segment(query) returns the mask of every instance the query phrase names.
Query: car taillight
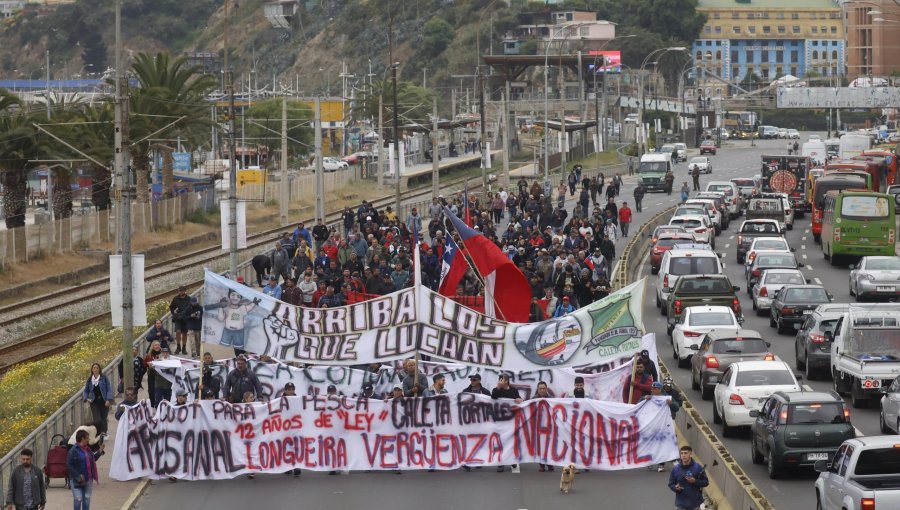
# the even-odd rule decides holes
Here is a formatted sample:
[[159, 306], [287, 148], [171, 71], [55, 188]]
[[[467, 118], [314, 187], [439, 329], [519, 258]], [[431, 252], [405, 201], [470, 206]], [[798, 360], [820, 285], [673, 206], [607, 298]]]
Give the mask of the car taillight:
[[825, 339], [824, 335], [820, 334], [811, 333], [809, 336], [809, 339], [811, 343], [825, 343]]
[[706, 356], [705, 360], [705, 364], [707, 368], [717, 368], [719, 367], [719, 363], [716, 357], [711, 355], [710, 356]]
[[845, 404], [843, 407], [843, 415], [845, 419], [845, 420], [849, 421], [850, 417], [850, 410]]
[[756, 257], [756, 253], [754, 252], [750, 252], [747, 257], [748, 261], [752, 262], [755, 258]]
[[676, 315], [680, 315], [682, 312], [682, 301], [680, 300], [675, 300], [673, 306], [673, 310]]
[[835, 242], [840, 242], [841, 238], [841, 231], [840, 227], [835, 227], [834, 229], [834, 233], [833, 237]]
[[684, 331], [684, 336], [687, 337], [695, 338], [696, 337], [700, 337], [703, 333], [687, 330]]
[[740, 315], [741, 308], [739, 300], [735, 297], [732, 302], [732, 308], [734, 312], [736, 315]]
[[781, 411], [780, 416], [782, 422], [786, 422], [788, 413], [788, 412], [786, 409]]
[[699, 229], [695, 229], [695, 233], [697, 233], [701, 234], [706, 233], [707, 228], [697, 228]]
[[863, 498], [860, 500], [861, 504], [861, 510], [875, 510], [875, 499], [873, 498]]
[[782, 310], [782, 315], [792, 315], [794, 312], [793, 308], [789, 307], [784, 307]]
[[763, 360], [766, 361], [775, 361], [775, 357], [773, 354], [769, 353], [768, 353], [764, 356]]
[[737, 394], [732, 393], [729, 397], [729, 404], [732, 405], [744, 405], [744, 402], [741, 396]]
[[759, 269], [755, 269], [751, 272], [751, 276], [754, 277], [759, 278], [761, 274], [761, 270]]
[[761, 287], [759, 292], [759, 296], [762, 297], [766, 297], [768, 296], [767, 289], [766, 287]]
[[669, 286], [669, 277], [667, 274], [664, 278], [663, 284], [664, 288], [668, 288]]
[[658, 255], [662, 252], [656, 247], [655, 246], [652, 250], [652, 252], [654, 255]]

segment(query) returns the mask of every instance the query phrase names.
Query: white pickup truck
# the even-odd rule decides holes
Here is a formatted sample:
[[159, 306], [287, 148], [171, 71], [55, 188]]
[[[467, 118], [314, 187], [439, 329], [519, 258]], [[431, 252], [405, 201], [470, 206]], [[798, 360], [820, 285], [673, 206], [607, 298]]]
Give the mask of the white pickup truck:
[[815, 485], [817, 504], [816, 508], [820, 510], [875, 510], [900, 508], [900, 439], [896, 436], [868, 436], [847, 440], [840, 447], [831, 461], [817, 461], [814, 466], [816, 471], [820, 473]]
[[896, 311], [861, 309], [853, 307], [838, 320], [833, 333], [825, 332], [826, 341], [831, 341], [831, 368], [833, 379], [834, 390], [842, 395], [849, 394], [853, 407], [863, 407], [873, 398], [880, 398], [880, 388], [890, 384], [900, 373], [900, 312]]

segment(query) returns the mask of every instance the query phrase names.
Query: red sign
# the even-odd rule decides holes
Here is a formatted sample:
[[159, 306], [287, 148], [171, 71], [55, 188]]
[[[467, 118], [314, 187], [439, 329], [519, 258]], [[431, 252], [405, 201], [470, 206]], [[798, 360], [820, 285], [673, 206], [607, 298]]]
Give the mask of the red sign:
[[621, 50], [605, 50], [601, 51], [593, 50], [588, 52], [588, 56], [602, 56], [604, 61], [603, 65], [599, 67], [599, 72], [614, 73], [621, 73]]

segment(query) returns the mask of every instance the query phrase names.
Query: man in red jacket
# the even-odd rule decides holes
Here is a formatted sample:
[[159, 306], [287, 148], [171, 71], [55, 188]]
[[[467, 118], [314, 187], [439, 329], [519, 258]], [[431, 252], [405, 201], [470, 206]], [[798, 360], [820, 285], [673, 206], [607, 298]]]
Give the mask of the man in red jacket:
[[635, 363], [633, 375], [628, 382], [623, 388], [623, 402], [634, 404], [639, 402], [647, 395], [651, 394], [653, 379], [651, 375], [644, 373], [644, 362], [639, 358]]
[[632, 220], [632, 211], [628, 206], [627, 202], [623, 201], [622, 206], [618, 212], [619, 225], [621, 230], [624, 237], [628, 237], [628, 232], [629, 226]]

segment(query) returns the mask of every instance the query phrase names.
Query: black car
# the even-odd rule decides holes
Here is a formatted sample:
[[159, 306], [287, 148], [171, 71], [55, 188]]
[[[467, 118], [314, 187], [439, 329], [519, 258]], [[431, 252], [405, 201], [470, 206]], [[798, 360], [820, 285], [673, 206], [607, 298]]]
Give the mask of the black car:
[[844, 440], [855, 438], [855, 430], [850, 421], [848, 410], [840, 396], [834, 392], [785, 392], [780, 391], [772, 394], [759, 411], [751, 411], [751, 416], [757, 414], [751, 428], [751, 456], [753, 463], [760, 464], [767, 460], [769, 478], [778, 478], [787, 468], [810, 467], [819, 460], [830, 461]]
[[778, 333], [785, 333], [794, 325], [801, 325], [805, 320], [806, 315], [811, 315], [818, 305], [830, 303], [832, 296], [821, 285], [785, 285], [775, 296], [770, 307], [770, 326], [777, 328]]
[[805, 370], [806, 380], [815, 379], [819, 373], [827, 374], [830, 370], [831, 348], [832, 343], [825, 336], [826, 331], [834, 332], [834, 328], [843, 314], [849, 310], [849, 305], [836, 303], [817, 306], [813, 313], [807, 315], [795, 338], [795, 365], [798, 370]]

